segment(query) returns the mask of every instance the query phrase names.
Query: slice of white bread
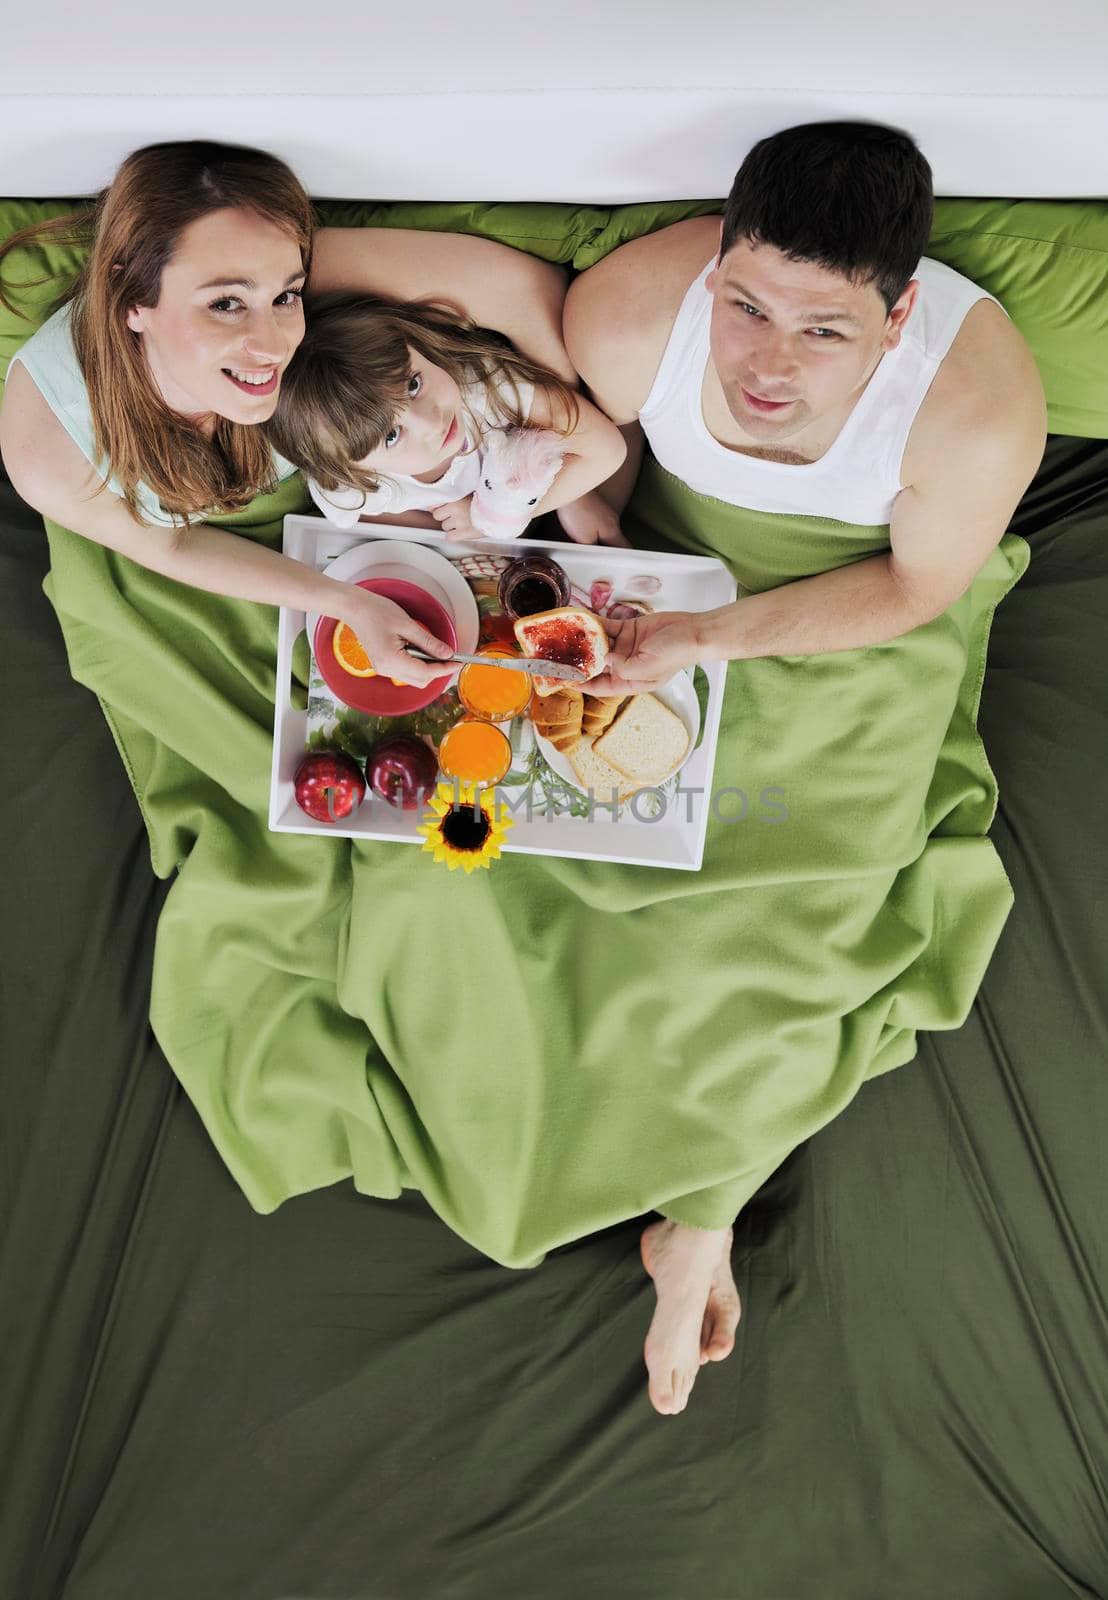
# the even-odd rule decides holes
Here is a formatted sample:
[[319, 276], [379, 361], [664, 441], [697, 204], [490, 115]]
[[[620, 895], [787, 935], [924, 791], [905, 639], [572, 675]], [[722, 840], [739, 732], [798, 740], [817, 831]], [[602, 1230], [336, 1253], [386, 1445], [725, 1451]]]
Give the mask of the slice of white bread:
[[652, 694], [641, 694], [630, 697], [608, 730], [596, 738], [595, 752], [619, 772], [641, 786], [662, 781], [673, 773], [687, 754], [690, 742], [689, 733], [682, 719], [664, 705]]
[[618, 791], [618, 799], [621, 803], [634, 793], [641, 785], [628, 779], [597, 754], [587, 739], [583, 738], [566, 755], [582, 787], [587, 791], [592, 790], [594, 802], [598, 805], [611, 804], [613, 790]]
[[[578, 667], [585, 673], [587, 680], [603, 672], [608, 652], [608, 638], [602, 623], [594, 613], [579, 607], [564, 607], [516, 619], [514, 631], [524, 656], [542, 658]], [[566, 687], [565, 681], [535, 674], [533, 685], [540, 696], [548, 696]]]

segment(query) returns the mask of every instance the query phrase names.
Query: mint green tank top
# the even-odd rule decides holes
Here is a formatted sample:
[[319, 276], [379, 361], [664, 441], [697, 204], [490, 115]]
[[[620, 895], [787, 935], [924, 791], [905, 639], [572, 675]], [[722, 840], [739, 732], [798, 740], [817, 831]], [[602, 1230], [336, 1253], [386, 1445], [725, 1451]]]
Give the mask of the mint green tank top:
[[[107, 475], [107, 463], [96, 456], [92, 418], [88, 392], [77, 358], [70, 323], [71, 304], [67, 303], [49, 318], [13, 356], [12, 363], [22, 362], [41, 394], [89, 463], [103, 474]], [[174, 526], [174, 516], [165, 510], [152, 489], [140, 480], [135, 490], [144, 517], [151, 523], [167, 526]], [[297, 468], [274, 451], [272, 457], [277, 477], [282, 481], [293, 475]], [[108, 487], [117, 494], [122, 494], [114, 476], [109, 476]], [[205, 513], [195, 513], [184, 520], [195, 522], [204, 520]]]

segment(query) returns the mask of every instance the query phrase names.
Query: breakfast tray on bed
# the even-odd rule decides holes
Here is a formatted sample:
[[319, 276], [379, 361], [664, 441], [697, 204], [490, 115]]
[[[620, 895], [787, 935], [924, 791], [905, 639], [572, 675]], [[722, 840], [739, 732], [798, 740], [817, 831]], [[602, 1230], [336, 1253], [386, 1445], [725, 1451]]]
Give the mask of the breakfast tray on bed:
[[[496, 790], [513, 822], [503, 846], [505, 853], [547, 854], [696, 871], [701, 866], [707, 825], [714, 801], [712, 782], [727, 664], [713, 663], [688, 670], [658, 695], [688, 720], [694, 748], [677, 774], [659, 786], [645, 788], [616, 807], [608, 796], [589, 796], [574, 784], [569, 766], [540, 743], [526, 714], [501, 725], [512, 743], [512, 765]], [[357, 551], [384, 541], [416, 543], [449, 560], [477, 601], [480, 646], [510, 638], [510, 624], [495, 598], [500, 571], [520, 554], [548, 554], [564, 568], [574, 588], [571, 603], [620, 617], [644, 610], [711, 610], [736, 598], [736, 580], [718, 560], [690, 555], [535, 540], [453, 543], [430, 530], [364, 523], [355, 530], [341, 528], [320, 517], [295, 515], [284, 518], [284, 553], [324, 571], [341, 560], [338, 575], [352, 581], [362, 575]], [[269, 827], [278, 832], [325, 833], [422, 845], [423, 810], [402, 811], [370, 792], [355, 813], [334, 824], [310, 818], [296, 803], [293, 780], [299, 762], [310, 749], [337, 749], [362, 760], [376, 740], [395, 732], [413, 733], [435, 744], [465, 712], [457, 697], [456, 678], [427, 708], [404, 717], [377, 718], [343, 705], [322, 680], [309, 646], [315, 623], [303, 611], [281, 608]], [[366, 554], [367, 573], [375, 552]]]

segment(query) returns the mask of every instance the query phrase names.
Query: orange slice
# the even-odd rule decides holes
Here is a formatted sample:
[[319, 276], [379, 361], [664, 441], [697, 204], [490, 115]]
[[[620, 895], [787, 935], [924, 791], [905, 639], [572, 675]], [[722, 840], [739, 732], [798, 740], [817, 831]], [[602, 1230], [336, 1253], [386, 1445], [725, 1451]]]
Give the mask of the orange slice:
[[[352, 676], [363, 678], [369, 678], [377, 676], [366, 652], [355, 632], [345, 622], [338, 622], [333, 637], [333, 653], [339, 665]], [[406, 681], [393, 678], [389, 680], [396, 686], [407, 686]]]
[[333, 637], [333, 651], [338, 664], [352, 676], [367, 678], [377, 676], [368, 655], [354, 631], [345, 622], [338, 622]]

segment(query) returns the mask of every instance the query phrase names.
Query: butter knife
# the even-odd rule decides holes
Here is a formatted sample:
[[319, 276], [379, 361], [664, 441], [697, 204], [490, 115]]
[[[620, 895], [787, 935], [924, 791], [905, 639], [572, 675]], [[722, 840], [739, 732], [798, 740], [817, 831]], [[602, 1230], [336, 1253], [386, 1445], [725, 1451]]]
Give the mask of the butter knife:
[[[487, 655], [456, 653], [448, 658], [441, 658], [441, 665], [476, 663], [523, 671], [533, 676], [538, 675], [576, 683], [586, 681], [586, 675], [581, 669], [565, 664], [539, 658], [517, 657], [491, 657]], [[419, 661], [439, 663], [440, 658], [433, 657], [411, 646], [406, 646], [407, 652]]]

